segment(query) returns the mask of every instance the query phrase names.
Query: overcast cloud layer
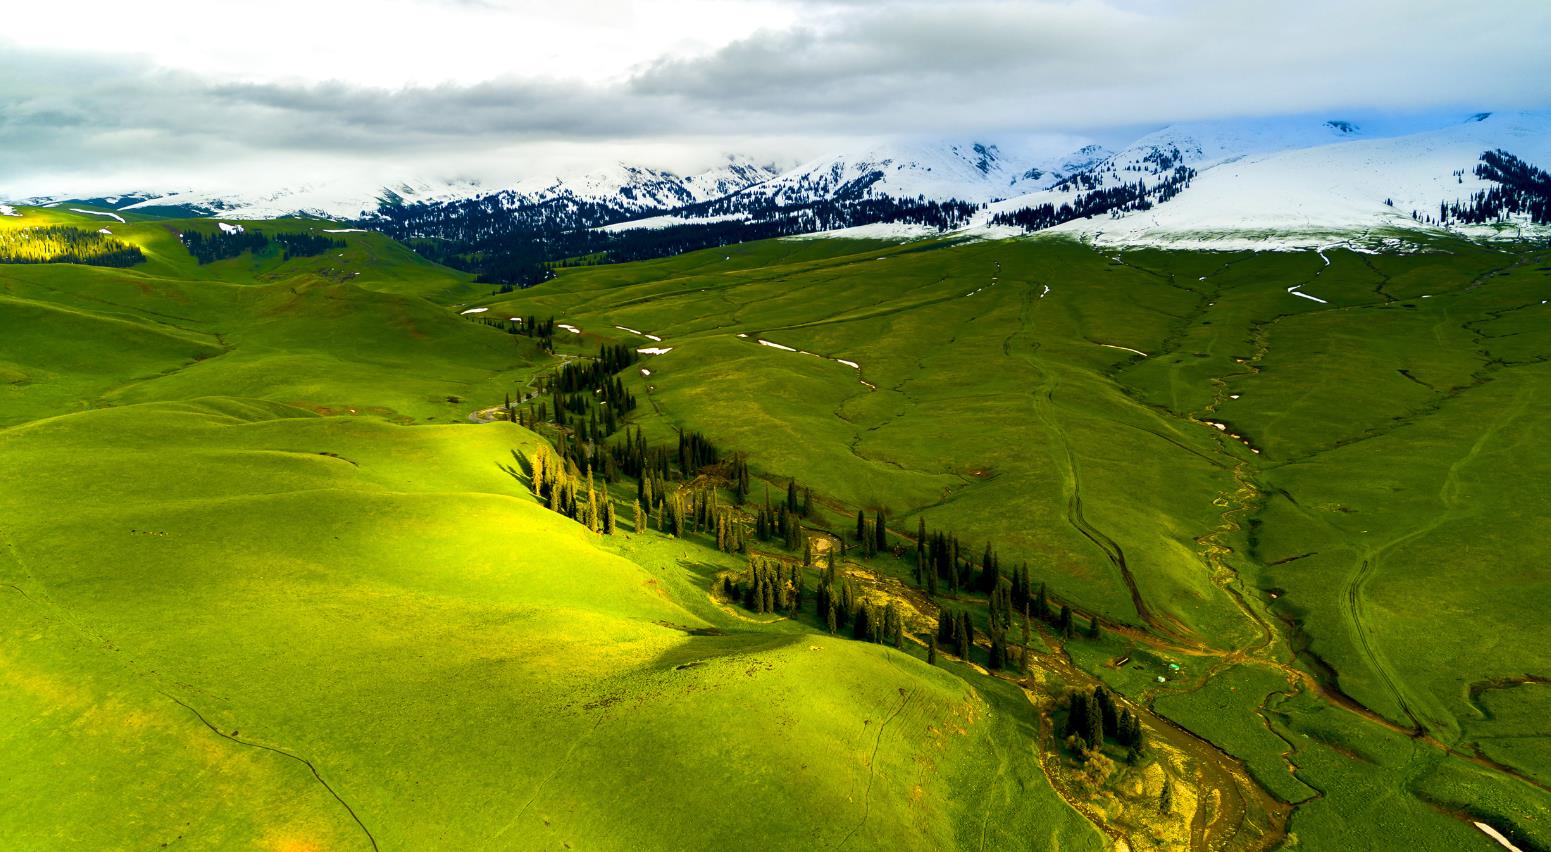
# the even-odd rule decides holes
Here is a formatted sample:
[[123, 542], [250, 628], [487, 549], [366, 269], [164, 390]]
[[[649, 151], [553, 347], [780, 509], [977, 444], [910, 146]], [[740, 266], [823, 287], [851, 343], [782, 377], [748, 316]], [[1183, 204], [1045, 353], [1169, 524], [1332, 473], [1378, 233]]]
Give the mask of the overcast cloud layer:
[[0, 198], [50, 192], [249, 184], [281, 186], [345, 174], [380, 183], [402, 177], [475, 177], [497, 182], [528, 174], [583, 169], [614, 158], [691, 170], [732, 151], [786, 163], [864, 139], [900, 135], [1009, 136], [1046, 131], [1077, 131], [1100, 136], [1182, 120], [1299, 113], [1435, 112], [1551, 108], [1551, 4], [1537, 0], [1323, 0], [1269, 4], [1219, 0], [1075, 0], [1071, 2], [871, 2], [835, 0], [722, 0], [653, 4], [584, 0], [566, 5], [495, 0], [277, 0], [261, 5], [159, 0], [135, 4], [76, 0], [63, 27], [58, 4], [9, 9], [0, 42]]

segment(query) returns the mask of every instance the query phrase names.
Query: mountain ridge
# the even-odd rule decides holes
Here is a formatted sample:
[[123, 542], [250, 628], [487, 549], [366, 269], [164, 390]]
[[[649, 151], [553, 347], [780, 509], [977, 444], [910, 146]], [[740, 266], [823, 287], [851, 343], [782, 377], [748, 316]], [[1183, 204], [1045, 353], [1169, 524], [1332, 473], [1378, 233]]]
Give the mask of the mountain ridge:
[[[205, 192], [134, 192], [89, 199], [41, 199], [52, 204], [86, 203], [120, 211], [249, 219], [297, 215], [365, 223], [401, 239], [441, 240], [440, 260], [501, 254], [523, 256], [504, 265], [532, 269], [548, 261], [586, 254], [640, 257], [751, 239], [807, 234], [907, 238], [952, 232], [989, 239], [1042, 229], [1103, 243], [1278, 247], [1309, 244], [1373, 232], [1446, 230], [1478, 236], [1535, 233], [1543, 225], [1522, 211], [1474, 211], [1466, 228], [1446, 211], [1478, 205], [1498, 182], [1474, 174], [1483, 153], [1501, 150], [1535, 168], [1551, 164], [1551, 113], [1479, 113], [1457, 120], [1302, 116], [1177, 123], [1149, 132], [1114, 150], [1085, 137], [1055, 134], [1007, 139], [921, 139], [878, 142], [815, 158], [785, 170], [736, 155], [707, 170], [682, 175], [663, 168], [620, 162], [577, 175], [528, 177], [500, 187], [471, 181], [409, 180], [368, 193], [327, 183], [239, 196]], [[560, 244], [559, 258], [508, 245], [525, 241]], [[622, 252], [620, 240], [648, 244]]]

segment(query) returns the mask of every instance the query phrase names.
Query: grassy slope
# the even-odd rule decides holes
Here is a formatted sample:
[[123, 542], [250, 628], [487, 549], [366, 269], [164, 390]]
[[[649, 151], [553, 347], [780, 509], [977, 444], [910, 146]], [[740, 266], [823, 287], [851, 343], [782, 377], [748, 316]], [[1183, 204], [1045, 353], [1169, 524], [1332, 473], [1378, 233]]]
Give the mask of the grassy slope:
[[134, 271], [0, 267], [4, 295], [32, 313], [5, 311], [0, 358], [27, 376], [7, 389], [0, 468], [25, 472], [0, 493], [0, 689], [4, 690], [0, 835], [10, 847], [100, 848], [183, 842], [206, 848], [281, 848], [540, 846], [723, 848], [757, 837], [767, 846], [1096, 848], [1099, 835], [1055, 797], [1030, 747], [1030, 707], [890, 649], [826, 637], [789, 623], [759, 624], [720, 610], [704, 596], [708, 571], [733, 565], [711, 551], [648, 534], [601, 542], [530, 500], [525, 485], [499, 468], [538, 439], [510, 425], [401, 425], [450, 419], [523, 383], [538, 363], [526, 344], [432, 305], [458, 283], [434, 268], [386, 270], [380, 290], [312, 268], [236, 260], [194, 269], [159, 223], [114, 227], [156, 253]]
[[[827, 258], [789, 255], [788, 242], [739, 247], [768, 255], [763, 268], [707, 252], [654, 264], [647, 275], [609, 268], [568, 271], [554, 284], [494, 301], [499, 312], [551, 314], [582, 327], [581, 352], [603, 339], [638, 340], [615, 325], [656, 333], [673, 352], [650, 359], [651, 432], [694, 427], [753, 455], [754, 464], [775, 477], [794, 476], [848, 506], [886, 504], [897, 530], [912, 531], [916, 513], [975, 542], [994, 539], [1007, 559], [1028, 559], [1058, 593], [1115, 621], [1142, 625], [1145, 605], [1154, 631], [1238, 653], [1213, 668], [1221, 676], [1135, 690], [1247, 761], [1272, 789], [1293, 801], [1326, 791], [1300, 808], [1293, 829], [1311, 843], [1383, 837], [1433, 849], [1490, 843], [1445, 814], [1475, 809], [1539, 844], [1551, 843], [1551, 797], [1544, 788], [1543, 720], [1551, 695], [1538, 633], [1549, 590], [1539, 564], [1541, 378], [1551, 342], [1533, 317], [1551, 284], [1545, 257], [1443, 243], [1417, 255], [1096, 253], [1061, 241], [1031, 240], [933, 249], [838, 243]], [[1372, 719], [1330, 708], [1275, 667], [1306, 665], [1377, 714]], [[1392, 791], [1361, 825], [1342, 825], [1336, 801], [1372, 801], [1375, 790]], [[1380, 719], [1399, 729], [1422, 724], [1434, 744], [1399, 747]], [[835, 362], [753, 344], [756, 337], [863, 365], [859, 373]], [[1493, 771], [1445, 753], [1479, 750], [1505, 766]], [[1265, 644], [1257, 620], [1298, 625]], [[1227, 548], [1221, 565], [1204, 559], [1198, 537]], [[1341, 719], [1314, 725], [1310, 713], [1278, 711], [1285, 703]], [[1324, 305], [1289, 294], [1294, 285], [1327, 301]], [[1398, 758], [1358, 759], [1363, 748]]]
[[[159, 222], [122, 225], [108, 222], [115, 235], [141, 246], [149, 262], [127, 270], [55, 266], [0, 266], [0, 329], [13, 344], [0, 353], [0, 370], [6, 378], [0, 424], [96, 405], [186, 398], [211, 394], [256, 396], [322, 410], [362, 410], [419, 421], [462, 419], [469, 408], [461, 399], [497, 399], [512, 383], [524, 384], [540, 363], [533, 346], [493, 329], [472, 324], [430, 301], [470, 289], [465, 277], [420, 260], [403, 248], [375, 234], [343, 234], [345, 251], [282, 263], [276, 251], [198, 266], [174, 236], [180, 227], [211, 227], [210, 223]], [[30, 209], [25, 217], [0, 219], [0, 228], [48, 224], [98, 224], [94, 217]], [[257, 226], [274, 231], [304, 227], [293, 223]]]

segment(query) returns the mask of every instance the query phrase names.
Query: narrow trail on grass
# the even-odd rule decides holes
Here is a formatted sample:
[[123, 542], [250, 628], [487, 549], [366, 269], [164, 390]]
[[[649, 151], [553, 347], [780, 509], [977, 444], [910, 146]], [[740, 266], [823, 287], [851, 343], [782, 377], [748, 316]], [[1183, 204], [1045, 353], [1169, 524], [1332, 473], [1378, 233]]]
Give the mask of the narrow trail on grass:
[[1512, 407], [1499, 413], [1473, 442], [1467, 453], [1449, 466], [1438, 494], [1444, 510], [1432, 516], [1427, 523], [1376, 548], [1367, 549], [1356, 570], [1347, 579], [1341, 597], [1342, 612], [1352, 630], [1354, 639], [1373, 671], [1377, 674], [1419, 734], [1428, 729], [1420, 719], [1387, 656], [1373, 639], [1368, 623], [1366, 590], [1383, 556], [1418, 538], [1424, 537], [1461, 514], [1460, 472], [1475, 459], [1483, 448], [1502, 432], [1508, 425], [1522, 416], [1527, 408], [1533, 388], [1527, 385], [1519, 393]]
[[833, 848], [838, 849], [843, 848], [861, 828], [865, 826], [870, 814], [870, 795], [876, 775], [876, 762], [882, 739], [888, 725], [898, 717], [916, 694], [916, 690], [911, 690], [902, 697], [900, 703], [889, 716], [880, 723], [876, 736], [872, 752], [868, 762], [868, 779], [864, 794], [863, 811], [860, 819]]
[[[1039, 348], [1029, 333], [1029, 315], [1035, 304], [1033, 283], [1026, 283], [1019, 316], [1019, 329], [1010, 334], [1003, 344], [1003, 351], [1022, 359], [1040, 378], [1036, 393], [1035, 414], [1053, 440], [1059, 447], [1064, 460], [1063, 485], [1067, 500], [1067, 519], [1074, 529], [1098, 548], [1117, 570], [1128, 591], [1135, 611], [1144, 624], [1158, 633], [1179, 639], [1183, 643], [1192, 644], [1190, 640], [1156, 617], [1142, 595], [1120, 545], [1088, 520], [1083, 510], [1081, 471], [1074, 452], [1063, 428], [1053, 419], [1054, 394], [1060, 383], [1058, 374], [1040, 363], [1034, 354]], [[1015, 347], [1013, 341], [1020, 338], [1027, 340], [1027, 345]]]
[[[310, 760], [280, 748], [241, 739], [220, 730], [196, 709], [160, 686], [161, 679], [153, 673], [141, 671], [135, 664], [113, 654], [110, 660], [136, 679], [144, 681], [157, 692], [190, 712], [206, 727], [218, 736], [239, 744], [275, 753], [305, 765], [318, 783], [341, 805], [364, 834], [373, 850], [379, 850], [377, 841], [355, 810], [323, 777], [317, 768]], [[0, 544], [10, 556], [10, 561], [18, 567], [36, 589], [37, 597], [12, 584], [5, 584], [15, 589], [35, 605], [48, 609], [97, 649], [117, 650], [115, 645], [104, 635], [76, 616], [74, 612], [58, 603], [25, 561], [8, 533], [0, 528]]]
[[366, 837], [373, 850], [378, 850], [379, 846], [375, 838], [352, 806], [323, 777], [315, 765], [310, 760], [281, 748], [243, 739], [220, 730], [195, 708], [176, 696], [158, 688], [158, 692], [190, 712], [206, 727], [217, 736], [238, 744], [271, 752], [303, 764], [318, 782], [347, 812]]
[[574, 738], [566, 753], [557, 761], [551, 770], [534, 788], [529, 797], [522, 806], [505, 825], [491, 836], [492, 841], [502, 836], [511, 829], [536, 800], [546, 785], [568, 765], [571, 756], [581, 744], [585, 740], [600, 727], [606, 716], [600, 715], [592, 727], [585, 735]]

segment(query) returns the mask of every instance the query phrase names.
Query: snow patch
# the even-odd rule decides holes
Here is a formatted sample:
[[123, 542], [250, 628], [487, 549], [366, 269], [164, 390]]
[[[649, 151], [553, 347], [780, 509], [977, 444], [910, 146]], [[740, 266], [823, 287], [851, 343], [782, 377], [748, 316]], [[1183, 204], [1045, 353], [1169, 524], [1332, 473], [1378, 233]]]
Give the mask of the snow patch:
[[1292, 295], [1307, 299], [1322, 304], [1328, 304], [1328, 301], [1300, 291], [1290, 291]]
[[1506, 837], [1490, 825], [1480, 821], [1474, 821], [1473, 825], [1481, 831], [1505, 848], [1514, 852], [1522, 852], [1522, 850], [1514, 844]]
[[640, 370], [641, 375], [648, 377], [652, 374], [650, 369], [642, 367]]
[[224, 222], [219, 222], [218, 226], [222, 233], [229, 234], [239, 234], [245, 231], [244, 225], [234, 225]]
[[1130, 352], [1143, 357], [1148, 357], [1149, 354], [1133, 348], [1117, 345], [1104, 343], [1097, 344], [1102, 347], [1115, 349]]
[[659, 336], [643, 332], [632, 328], [616, 325], [614, 328], [634, 334], [656, 342], [661, 342], [662, 338]]
[[748, 216], [744, 212], [703, 217], [689, 217], [677, 215], [664, 215], [616, 223], [592, 229], [608, 233], [616, 233], [631, 230], [657, 230], [684, 225], [708, 224], [721, 222], [746, 220]]
[[16, 211], [14, 207], [10, 205], [0, 204], [0, 216], [20, 217], [22, 215]]
[[580, 334], [582, 330], [573, 325], [562, 323], [558, 323], [557, 326], [573, 334]]
[[658, 355], [665, 354], [672, 351], [674, 347], [647, 347], [637, 349], [638, 353], [649, 355]]
[[485, 312], [489, 310], [487, 307], [477, 307], [462, 311], [460, 315], [476, 314]]
[[112, 236], [112, 231], [107, 228], [102, 228], [96, 233], [103, 235], [107, 235]]
[[101, 216], [113, 219], [121, 223], [127, 223], [124, 218], [115, 213], [102, 211], [97, 211], [74, 208], [70, 208], [70, 212], [74, 212], [89, 215]]
[[[780, 350], [813, 357], [837, 363], [859, 371], [861, 370], [861, 365], [857, 362], [846, 359], [828, 357], [810, 351], [797, 349], [764, 339], [757, 339], [757, 343], [764, 346]], [[872, 390], [876, 390], [876, 385], [859, 378], [860, 383]], [[744, 334], [739, 334], [738, 337], [748, 337]]]
[[323, 233], [368, 233], [367, 229], [355, 228], [345, 228], [341, 229], [323, 229]]
[[910, 241], [939, 235], [939, 230], [932, 226], [915, 224], [882, 222], [876, 223], [785, 237], [790, 240], [801, 240], [831, 238], [846, 239], [868, 239], [902, 241]]

